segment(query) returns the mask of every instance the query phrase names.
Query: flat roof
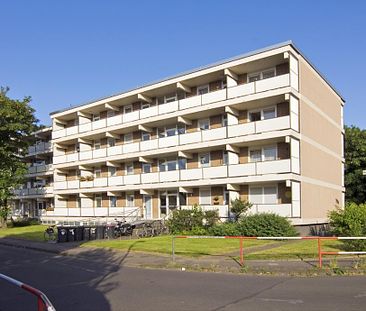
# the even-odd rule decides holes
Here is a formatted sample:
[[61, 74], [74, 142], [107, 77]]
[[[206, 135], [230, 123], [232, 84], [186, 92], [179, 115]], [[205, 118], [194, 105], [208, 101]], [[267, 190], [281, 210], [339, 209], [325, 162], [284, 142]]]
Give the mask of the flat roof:
[[90, 104], [95, 102], [122, 95], [129, 92], [135, 91], [142, 88], [150, 86], [183, 76], [197, 72], [203, 70], [212, 68], [216, 66], [222, 65], [226, 63], [238, 60], [258, 54], [279, 48], [289, 45], [293, 47], [312, 67], [321, 77], [333, 90], [341, 99], [344, 103], [345, 101], [342, 95], [336, 89], [325, 77], [309, 60], [295, 45], [291, 39], [287, 41], [283, 42], [252, 51], [229, 58], [227, 58], [217, 62], [202, 66], [171, 76], [142, 85], [129, 89], [107, 96], [99, 98], [76, 105], [63, 109], [52, 112], [48, 115], [51, 115], [63, 112]]

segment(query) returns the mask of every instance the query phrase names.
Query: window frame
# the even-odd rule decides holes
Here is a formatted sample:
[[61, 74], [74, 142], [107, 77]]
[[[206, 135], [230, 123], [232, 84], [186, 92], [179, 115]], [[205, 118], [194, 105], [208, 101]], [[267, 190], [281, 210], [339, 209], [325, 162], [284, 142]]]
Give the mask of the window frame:
[[151, 106], [151, 104], [147, 102], [142, 102], [141, 105], [141, 110], [150, 108]]
[[[208, 153], [200, 153], [198, 156], [199, 167], [202, 168], [210, 167], [211, 165], [211, 159], [210, 152], [206, 152]], [[204, 155], [208, 155], [208, 163], [204, 164], [201, 163], [201, 157], [206, 156]]]
[[[209, 130], [211, 129], [210, 122], [210, 118], [201, 118], [203, 119], [199, 119], [197, 123], [198, 130], [201, 131]], [[202, 122], [206, 122], [207, 120], [208, 128], [206, 129], [202, 129], [201, 124]]]
[[[277, 145], [269, 144], [271, 145], [266, 145], [258, 147], [249, 147], [248, 150], [248, 162], [250, 163], [265, 162], [272, 161], [276, 161], [278, 158], [278, 147]], [[273, 160], [265, 160], [264, 155], [264, 149], [267, 148], [272, 148], [272, 146], [275, 150], [275, 159]], [[260, 161], [251, 161], [251, 158], [250, 151], [260, 150], [261, 152], [261, 157]]]
[[[132, 113], [133, 112], [133, 108], [131, 104], [123, 106], [123, 113], [125, 114]], [[132, 110], [128, 112], [125, 111], [128, 110]]]
[[95, 122], [101, 120], [100, 113], [96, 113], [92, 115], [92, 121]]
[[[133, 138], [133, 133], [128, 133], [124, 134], [124, 144], [126, 144], [133, 143], [134, 139]], [[126, 139], [126, 137], [131, 137], [131, 139]]]
[[263, 79], [263, 73], [272, 70], [274, 71], [274, 76], [272, 77], [276, 77], [277, 76], [276, 67], [275, 65], [274, 67], [272, 67], [258, 71], [250, 73], [247, 76], [247, 83], [251, 83], [255, 82], [256, 81], [250, 82], [249, 82], [250, 78], [254, 76], [259, 75], [259, 80], [255, 80], [258, 81], [264, 80], [269, 78], [267, 78]]
[[[147, 174], [152, 172], [152, 164], [150, 163], [142, 163], [141, 170], [142, 174]], [[149, 166], [149, 168], [148, 172], [145, 172], [145, 167], [146, 167]]]
[[[126, 193], [126, 207], [135, 207], [135, 197], [134, 193]], [[132, 197], [132, 201], [128, 199], [130, 198]], [[130, 203], [131, 202], [133, 203]]]
[[[112, 147], [114, 147], [116, 144], [116, 139], [113, 137], [108, 137], [107, 142], [109, 148]], [[110, 142], [112, 141], [113, 143], [111, 144]]]
[[117, 196], [109, 196], [109, 206], [114, 208], [117, 207]]
[[[151, 140], [151, 133], [149, 132], [142, 131], [141, 134], [141, 141], [147, 141]], [[147, 134], [149, 138], [148, 139], [144, 139], [144, 138]]]
[[[116, 177], [117, 175], [117, 168], [113, 166], [109, 166], [108, 169], [108, 176], [111, 177]], [[113, 174], [112, 171], [112, 170], [114, 170]]]
[[94, 168], [94, 171], [93, 172], [94, 178], [102, 178], [102, 172], [101, 167], [97, 167], [99, 168]]
[[[212, 205], [212, 196], [211, 198], [212, 194], [211, 187], [207, 188], [199, 188], [199, 203], [202, 207], [203, 204], [203, 206]], [[209, 193], [209, 194], [208, 198], [209, 202], [208, 204], [203, 202], [202, 200], [203, 196], [201, 195], [202, 191], [208, 191]]]
[[[198, 96], [202, 95], [201, 96], [210, 92], [209, 82], [208, 84], [204, 84], [204, 85], [197, 86], [197, 94]], [[199, 91], [203, 89], [206, 89], [207, 87], [207, 93], [200, 94], [200, 93]]]
[[113, 110], [107, 110], [107, 118], [110, 118], [115, 116], [115, 111]]
[[[126, 175], [134, 175], [134, 166], [133, 162], [129, 162], [125, 164], [125, 171]], [[130, 167], [132, 167], [132, 172], [129, 172], [128, 169]]]
[[[94, 140], [93, 145], [94, 150], [98, 150], [101, 149], [101, 141], [99, 138], [98, 140]], [[100, 146], [98, 148], [95, 146]]]
[[[248, 198], [249, 202], [251, 202], [255, 205], [272, 205], [279, 204], [278, 201], [278, 184], [271, 184], [267, 185], [257, 185], [249, 186], [248, 193]], [[264, 189], [266, 188], [273, 188], [275, 189], [276, 201], [275, 203], [265, 203]], [[251, 191], [255, 188], [261, 188], [261, 203], [254, 203], [251, 197], [252, 196]]]
[[[272, 105], [270, 106], [253, 109], [247, 111], [247, 120], [249, 120], [249, 122], [256, 122], [266, 120], [270, 120], [276, 118], [277, 118], [277, 107], [276, 105]], [[274, 109], [275, 111], [275, 117], [270, 119], [264, 119], [264, 110], [268, 110], [270, 109]], [[254, 121], [250, 121], [250, 113], [257, 113], [255, 112], [260, 112], [260, 120]]]
[[[94, 197], [94, 207], [96, 208], [100, 208], [104, 205], [103, 204], [102, 202], [103, 198], [101, 194], [95, 194]], [[100, 206], [98, 206], [98, 202], [100, 198]]]

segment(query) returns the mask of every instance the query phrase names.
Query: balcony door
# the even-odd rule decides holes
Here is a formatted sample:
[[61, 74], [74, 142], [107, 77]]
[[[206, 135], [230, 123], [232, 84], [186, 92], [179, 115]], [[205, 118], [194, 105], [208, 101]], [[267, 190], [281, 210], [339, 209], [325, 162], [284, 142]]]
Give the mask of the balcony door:
[[143, 196], [144, 204], [144, 215], [145, 219], [152, 219], [152, 197], [149, 195], [145, 195]]
[[178, 195], [177, 191], [173, 191], [169, 190], [169, 191], [160, 192], [160, 217], [164, 217], [177, 208], [178, 204]]

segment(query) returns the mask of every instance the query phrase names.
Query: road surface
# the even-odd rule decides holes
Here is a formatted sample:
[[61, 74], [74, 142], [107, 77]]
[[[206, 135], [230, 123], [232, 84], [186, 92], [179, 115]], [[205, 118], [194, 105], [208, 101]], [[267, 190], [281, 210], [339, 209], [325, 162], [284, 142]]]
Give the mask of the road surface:
[[[254, 311], [289, 310], [366, 310], [366, 277], [313, 277], [309, 278], [253, 276], [177, 271], [155, 270], [128, 268], [123, 266], [123, 260], [116, 261], [107, 250], [91, 250], [88, 259], [53, 254], [5, 246], [0, 246], [0, 272], [20, 280], [44, 291], [53, 303], [57, 310], [175, 310], [246, 310]], [[0, 280], [0, 310], [36, 310], [35, 299], [29, 294]]]

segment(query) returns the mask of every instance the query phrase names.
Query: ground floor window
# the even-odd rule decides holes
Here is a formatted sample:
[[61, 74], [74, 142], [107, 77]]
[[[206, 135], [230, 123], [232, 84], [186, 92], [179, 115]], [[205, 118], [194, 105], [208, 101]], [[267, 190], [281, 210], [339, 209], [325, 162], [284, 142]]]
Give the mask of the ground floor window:
[[254, 204], [277, 204], [277, 186], [276, 186], [270, 185], [272, 186], [253, 186], [249, 188], [249, 201]]
[[199, 199], [200, 205], [211, 205], [211, 190], [210, 188], [206, 188], [204, 189], [200, 189], [199, 194]]

